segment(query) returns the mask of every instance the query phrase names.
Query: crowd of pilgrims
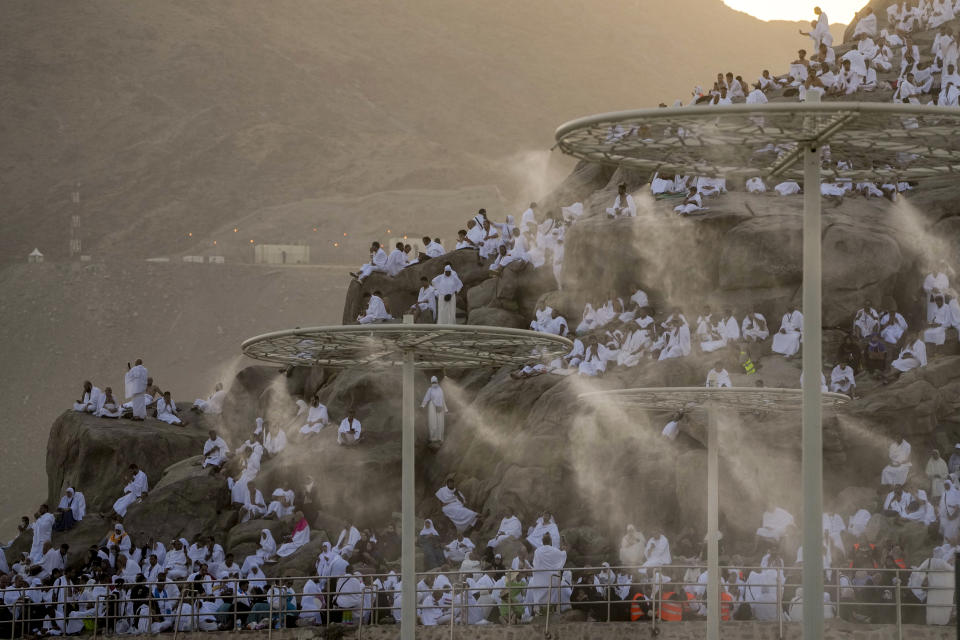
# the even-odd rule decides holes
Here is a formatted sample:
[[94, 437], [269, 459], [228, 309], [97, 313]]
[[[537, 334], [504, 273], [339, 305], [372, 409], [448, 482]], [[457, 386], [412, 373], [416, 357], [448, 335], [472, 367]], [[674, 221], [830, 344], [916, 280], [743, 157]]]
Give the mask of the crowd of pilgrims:
[[[400, 620], [399, 537], [392, 523], [377, 531], [350, 526], [321, 548], [313, 577], [303, 582], [265, 576], [264, 567], [296, 553], [310, 540], [310, 526], [302, 508], [312, 488], [274, 487], [269, 504], [255, 484], [262, 461], [279, 454], [290, 440], [307, 439], [332, 423], [326, 408], [315, 396], [296, 401], [296, 416], [282, 424], [258, 418], [249, 438], [234, 449], [213, 429], [203, 447], [203, 467], [221, 476], [232, 459], [240, 471], [224, 478], [240, 521], [276, 519], [290, 532], [279, 541], [264, 527], [256, 553], [237, 559], [212, 537], [133, 540], [122, 524], [129, 505], [149, 499], [148, 477], [135, 463], [129, 466], [129, 479], [108, 514], [87, 514], [84, 493], [70, 486], [54, 511], [42, 504], [32, 521], [24, 516], [18, 530], [32, 534], [32, 548], [10, 564], [0, 552], [0, 636], [79, 634], [95, 620], [117, 633], [153, 633], [170, 630], [260, 628], [358, 621]], [[418, 538], [426, 572], [418, 583], [417, 612], [421, 624], [519, 622], [531, 619], [549, 603], [561, 610], [583, 609], [590, 619], [696, 619], [705, 616], [706, 579], [700, 536], [688, 529], [672, 545], [662, 530], [653, 527], [648, 538], [630, 524], [620, 541], [618, 557], [589, 570], [568, 569], [566, 542], [552, 514], [543, 511], [524, 528], [519, 514], [503, 513], [495, 532], [450, 480], [435, 493], [446, 521], [424, 520]], [[902, 437], [889, 444], [889, 463], [881, 473], [877, 501], [852, 513], [823, 515], [827, 589], [823, 595], [824, 614], [862, 622], [892, 622], [895, 609], [870, 605], [894, 601], [893, 589], [900, 588], [906, 621], [947, 624], [951, 618], [954, 553], [960, 550], [960, 442], [947, 461], [932, 449], [922, 474], [913, 469], [910, 444]], [[802, 339], [802, 312], [787, 309], [774, 333], [761, 313], [703, 308], [691, 324], [680, 308], [656, 315], [645, 292], [637, 288], [626, 300], [615, 291], [587, 303], [575, 327], [547, 305], [538, 308], [530, 329], [573, 338], [574, 347], [566, 356], [514, 372], [516, 378], [544, 374], [600, 376], [612, 368], [712, 352], [719, 357], [704, 386], [732, 386], [725, 361], [753, 376], [762, 342], [786, 358], [797, 355]], [[854, 27], [855, 46], [837, 59], [826, 15], [818, 9], [810, 30], [815, 55], [801, 51], [787, 74], [772, 77], [766, 69], [751, 91], [740, 76], [720, 73], [709, 95], [695, 89], [693, 104], [764, 103], [769, 92], [846, 94], [878, 88], [877, 73], [900, 67], [893, 101], [917, 103], [926, 94], [932, 104], [957, 106], [960, 93], [957, 32], [946, 26], [960, 9], [948, 0], [902, 0], [886, 10], [890, 28], [877, 31], [877, 18], [869, 7]], [[949, 265], [940, 262], [922, 282], [925, 310], [914, 329], [895, 308], [877, 308], [868, 300], [855, 315], [822, 389], [854, 395], [860, 374], [882, 381], [927, 364], [928, 346], [944, 345], [949, 329], [960, 331], [960, 308]], [[722, 582], [722, 619], [800, 620], [804, 598], [797, 584], [802, 560], [793, 515], [773, 504], [762, 516], [752, 553], [731, 555]], [[515, 261], [552, 267], [559, 283], [565, 230], [584, 213], [580, 202], [539, 220], [534, 202], [520, 217], [495, 224], [482, 208], [459, 232], [454, 250], [470, 250], [495, 273]], [[103, 418], [157, 419], [179, 427], [187, 424], [168, 391], [159, 389], [140, 360], [125, 373], [125, 403], [87, 381], [73, 409]], [[896, 540], [874, 545], [863, 538], [868, 522], [875, 516], [923, 523], [941, 544], [927, 558], [907, 558]], [[456, 297], [463, 285], [449, 262], [433, 281], [422, 278], [417, 302], [409, 311], [442, 323], [456, 323]], [[388, 253], [374, 241], [370, 261], [352, 275], [361, 282], [376, 271], [395, 277], [402, 269], [447, 254], [439, 238], [423, 237], [420, 253], [400, 242]], [[676, 211], [686, 216], [704, 210], [703, 199], [727, 191], [724, 179], [656, 175], [651, 184], [653, 195], [686, 194]], [[82, 567], [69, 561], [70, 545], [53, 543], [53, 533], [67, 531], [87, 517], [105, 518], [104, 540], [86, 550]], [[837, 182], [821, 185], [825, 196], [892, 196], [910, 185]], [[442, 441], [445, 401], [436, 377], [421, 404], [427, 410], [431, 440]], [[394, 320], [379, 291], [367, 294], [360, 324]], [[337, 427], [339, 445], [360, 445], [362, 426], [351, 409]], [[623, 183], [606, 213], [611, 218], [637, 216], [635, 201]], [[195, 400], [193, 412], [219, 415], [226, 393], [220, 383], [208, 398]], [[910, 35], [937, 28], [931, 52], [921, 52]], [[662, 435], [675, 440], [686, 416], [674, 414]], [[757, 177], [746, 182], [748, 192], [766, 192], [766, 185]], [[801, 192], [796, 182], [774, 187], [782, 196]], [[611, 139], [642, 133], [613, 127]], [[191, 590], [197, 597], [181, 598], [181, 590]], [[482, 531], [494, 537], [472, 541]]]
[[[309, 529], [293, 490], [278, 491], [262, 517], [279, 519], [292, 526], [292, 533], [279, 545], [270, 528], [262, 528], [257, 551], [241, 560], [210, 536], [164, 542], [154, 538], [133, 540], [118, 517], [101, 542], [83, 551], [82, 563], [70, 563], [70, 545], [53, 543], [52, 535], [88, 518], [82, 493], [69, 487], [54, 513], [42, 505], [33, 522], [24, 517], [20, 532], [33, 532], [33, 547], [9, 567], [0, 553], [0, 631], [11, 636], [77, 634], [97, 624], [111, 632], [135, 634], [197, 629], [204, 631], [316, 625], [337, 622], [373, 624], [400, 620], [402, 601], [398, 574], [400, 539], [392, 523], [377, 531], [347, 526], [334, 541], [324, 542], [308, 579], [268, 578], [263, 568], [300, 549], [299, 533]], [[422, 625], [525, 623], [551, 605], [559, 611], [582, 609], [590, 620], [697, 620], [706, 616], [706, 582], [702, 537], [688, 527], [671, 542], [660, 528], [625, 527], [616, 556], [590, 569], [570, 568], [565, 535], [549, 510], [523, 521], [520, 514], [503, 511], [496, 527], [485, 525], [489, 514], [475, 511], [451, 478], [435, 492], [443, 521], [424, 520], [417, 539], [423, 560], [417, 586], [417, 618]], [[960, 545], [960, 443], [947, 461], [933, 449], [922, 473], [912, 469], [910, 444], [901, 438], [889, 445], [889, 464], [882, 470], [876, 502], [849, 514], [825, 513], [823, 519], [826, 590], [821, 598], [825, 614], [856, 622], [889, 623], [897, 618], [893, 603], [900, 598], [904, 622], [944, 625], [951, 621], [954, 556]], [[720, 550], [726, 559], [721, 578], [722, 620], [801, 620], [804, 595], [798, 585], [803, 556], [793, 515], [772, 504], [763, 515], [754, 539], [728, 552], [726, 536]], [[908, 558], [897, 539], [870, 544], [864, 535], [872, 518], [913, 520], [927, 527], [928, 540], [941, 540], [928, 557]], [[141, 483], [140, 500], [148, 499], [145, 472], [131, 465], [131, 483]]]
[[[549, 306], [541, 305], [529, 327], [533, 330], [572, 338], [574, 345], [569, 353], [552, 361], [525, 367], [514, 375], [524, 377], [543, 374], [601, 376], [614, 368], [630, 368], [645, 362], [659, 361], [699, 354], [716, 354], [717, 366], [706, 374], [705, 386], [732, 387], [725, 363], [736, 365], [745, 375], [756, 375], [759, 366], [758, 360], [768, 346], [772, 353], [793, 359], [798, 353], [802, 342], [803, 316], [799, 309], [785, 310], [777, 332], [772, 332], [764, 315], [754, 311], [738, 316], [730, 307], [718, 312], [706, 305], [691, 324], [681, 309], [673, 308], [655, 317], [646, 292], [638, 288], [626, 299], [614, 292], [586, 304], [579, 322], [571, 329], [567, 319]], [[911, 329], [905, 317], [893, 307], [879, 309], [868, 299], [850, 320], [844, 339], [838, 348], [828, 377], [821, 371], [822, 389], [854, 396], [857, 376], [864, 374], [885, 385], [902, 373], [928, 365], [928, 344], [932, 350], [945, 344], [948, 330], [953, 329], [960, 340], [960, 301], [955, 290], [950, 287], [951, 266], [942, 260], [925, 276], [921, 289], [924, 308], [916, 315], [919, 326]]]
[[[879, 29], [877, 16], [872, 7], [866, 7], [855, 24], [851, 42], [838, 56], [827, 16], [818, 6], [814, 8], [815, 18], [811, 23], [811, 30], [800, 34], [811, 37], [811, 55], [803, 48], [784, 74], [772, 75], [766, 68], [754, 84], [748, 85], [740, 75], [718, 73], [716, 81], [709, 93], [696, 86], [690, 104], [724, 105], [742, 101], [751, 104], [767, 103], [770, 92], [779, 91], [786, 97], [796, 96], [804, 102], [810, 92], [840, 96], [883, 89], [892, 90], [894, 103], [926, 104], [957, 107], [960, 96], [960, 75], [957, 62], [960, 53], [955, 12], [960, 12], [960, 1], [955, 5], [949, 0], [901, 0], [890, 5], [886, 11], [887, 28]], [[913, 40], [922, 34], [932, 39], [930, 50], [922, 50]], [[896, 79], [884, 80], [878, 74], [896, 74]], [[683, 106], [678, 100], [673, 106]]]
[[[834, 48], [827, 15], [817, 7], [810, 31], [801, 33], [810, 37], [812, 55], [802, 48], [785, 73], [773, 76], [766, 68], [752, 86], [733, 72], [719, 73], [709, 92], [695, 86], [688, 105], [766, 104], [771, 96], [796, 97], [805, 102], [810, 93], [831, 96], [847, 96], [878, 90], [891, 90], [893, 103], [921, 104], [960, 107], [960, 24], [955, 21], [960, 8], [949, 0], [901, 0], [890, 5], [886, 12], [888, 28], [880, 29], [873, 8], [867, 7], [855, 24], [851, 43], [839, 54]], [[655, 175], [651, 187], [656, 196], [684, 198], [674, 209], [680, 215], [691, 215], [708, 210], [703, 199], [727, 192], [726, 180], [682, 175]], [[837, 200], [859, 194], [864, 197], [896, 199], [897, 194], [912, 188], [911, 184], [901, 181], [876, 182], [839, 179], [820, 183], [821, 194]], [[617, 142], [630, 136], [646, 138], [644, 128], [613, 125], [607, 133], [607, 142]], [[802, 186], [792, 179], [771, 186], [781, 197], [802, 193]], [[763, 194], [769, 188], [759, 176], [746, 181], [746, 192]], [[849, 159], [830, 158], [827, 146], [824, 157], [839, 169], [855, 168]], [[933, 39], [929, 50], [922, 48], [912, 40], [921, 34]], [[878, 78], [878, 74], [891, 74], [891, 79]], [[681, 107], [684, 103], [678, 99], [672, 106]], [[763, 150], [784, 151], [775, 147]]]

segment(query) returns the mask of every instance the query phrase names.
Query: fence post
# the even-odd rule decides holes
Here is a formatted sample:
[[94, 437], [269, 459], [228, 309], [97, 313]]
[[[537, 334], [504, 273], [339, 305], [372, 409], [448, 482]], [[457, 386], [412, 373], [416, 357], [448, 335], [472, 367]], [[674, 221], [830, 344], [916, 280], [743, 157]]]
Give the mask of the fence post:
[[362, 640], [363, 620], [365, 608], [365, 599], [367, 592], [366, 586], [363, 586], [361, 590], [361, 602], [357, 631], [357, 640]]
[[[778, 640], [783, 640], [783, 621], [782, 598], [782, 586], [778, 572], [776, 579], [777, 608], [778, 628]], [[804, 594], [804, 600], [810, 601], [808, 594]]]
[[902, 584], [898, 573], [895, 586], [896, 590], [896, 606], [897, 636], [898, 640], [902, 640], [903, 636], [902, 633], [902, 620], [901, 597], [901, 590]]
[[450, 615], [450, 640], [454, 639], [455, 600], [456, 596], [456, 589], [454, 583], [451, 582], [451, 592]]
[[272, 630], [274, 625], [272, 617], [273, 613], [273, 598], [270, 594], [271, 590], [271, 586], [268, 579], [267, 585], [268, 615], [268, 639], [272, 637]]

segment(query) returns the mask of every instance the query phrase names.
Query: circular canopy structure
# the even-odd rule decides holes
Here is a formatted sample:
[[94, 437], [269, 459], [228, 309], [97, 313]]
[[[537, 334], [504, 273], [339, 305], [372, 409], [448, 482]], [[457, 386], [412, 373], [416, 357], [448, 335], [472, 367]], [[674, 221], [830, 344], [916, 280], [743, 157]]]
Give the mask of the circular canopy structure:
[[960, 174], [960, 108], [879, 103], [833, 102], [829, 103], [780, 103], [661, 108], [605, 113], [574, 120], [559, 127], [554, 137], [563, 153], [588, 161], [637, 168], [654, 172], [730, 178], [773, 177], [802, 180], [801, 141], [829, 145], [831, 163], [823, 168], [824, 178], [849, 178], [855, 180], [903, 180]]
[[[788, 388], [741, 387], [726, 388], [682, 387], [668, 388], [643, 388], [590, 392], [582, 394], [578, 397], [585, 400], [601, 400], [619, 405], [653, 410], [674, 411], [694, 405], [701, 406], [710, 405], [714, 407], [745, 411], [759, 410], [785, 412], [798, 411], [802, 408], [802, 389]], [[844, 394], [828, 392], [821, 392], [821, 405], [825, 408], [837, 408], [849, 402], [850, 398]]]
[[571, 341], [560, 336], [518, 329], [468, 325], [406, 324], [379, 324], [314, 327], [275, 332], [248, 339], [242, 345], [243, 353], [251, 358], [289, 365], [317, 365], [329, 367], [380, 366], [401, 366], [404, 362], [404, 355], [413, 352], [414, 367], [422, 369], [449, 368], [479, 366], [526, 365], [541, 358], [549, 360], [568, 353], [572, 347]]

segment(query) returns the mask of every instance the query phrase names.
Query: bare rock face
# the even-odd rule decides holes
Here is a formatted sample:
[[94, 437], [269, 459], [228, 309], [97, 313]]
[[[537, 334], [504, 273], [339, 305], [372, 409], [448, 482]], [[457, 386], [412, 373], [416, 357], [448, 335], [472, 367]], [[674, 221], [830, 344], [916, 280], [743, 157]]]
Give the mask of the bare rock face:
[[193, 423], [186, 427], [173, 426], [151, 418], [143, 422], [104, 419], [67, 410], [52, 426], [47, 448], [48, 504], [55, 507], [66, 488], [71, 486], [85, 494], [89, 512], [109, 511], [114, 501], [123, 494], [123, 489], [129, 480], [128, 464], [136, 463], [145, 471], [151, 483], [157, 482], [167, 467], [202, 451], [203, 443], [207, 438], [205, 417], [192, 416]]

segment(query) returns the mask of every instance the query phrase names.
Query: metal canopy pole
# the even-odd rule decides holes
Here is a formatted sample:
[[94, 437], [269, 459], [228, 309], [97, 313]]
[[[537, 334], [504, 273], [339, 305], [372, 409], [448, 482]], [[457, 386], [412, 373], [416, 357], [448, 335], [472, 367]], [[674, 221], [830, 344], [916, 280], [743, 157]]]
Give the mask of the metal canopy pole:
[[[401, 561], [402, 600], [401, 613], [401, 640], [414, 640], [417, 620], [416, 607], [415, 503], [415, 446], [414, 405], [414, 349], [406, 349], [403, 353], [402, 378], [402, 484]], [[404, 315], [403, 324], [412, 324], [414, 320], [413, 315]]]
[[820, 140], [799, 142], [803, 149], [804, 177], [803, 251], [803, 270], [802, 421], [803, 553], [802, 583], [804, 599], [803, 608], [803, 640], [818, 640], [822, 638], [824, 623], [821, 603], [823, 591], [822, 522], [822, 437], [820, 376], [822, 368], [821, 280], [822, 274], [820, 164]]
[[719, 489], [718, 466], [718, 448], [716, 406], [708, 402], [706, 406], [708, 416], [707, 443], [708, 506], [707, 513], [708, 524], [707, 543], [708, 567], [707, 600], [708, 607], [707, 624], [707, 640], [720, 640], [720, 580], [719, 557]]

